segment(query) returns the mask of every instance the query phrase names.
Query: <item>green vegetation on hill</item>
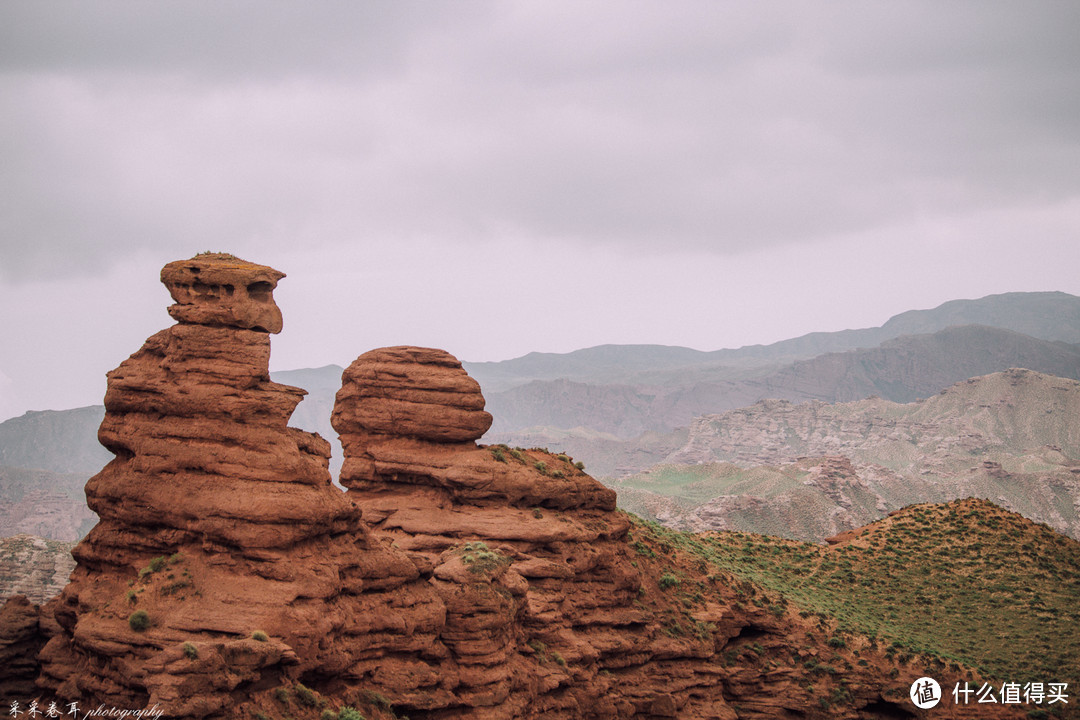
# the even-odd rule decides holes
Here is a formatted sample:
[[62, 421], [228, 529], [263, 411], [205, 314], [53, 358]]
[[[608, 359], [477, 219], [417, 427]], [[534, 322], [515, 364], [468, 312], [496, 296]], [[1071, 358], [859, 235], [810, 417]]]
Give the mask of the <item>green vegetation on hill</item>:
[[1072, 689], [1080, 684], [1080, 543], [982, 500], [968, 499], [940, 505], [914, 505], [863, 529], [848, 534], [833, 547], [736, 532], [690, 535], [641, 521], [634, 535], [681, 546], [722, 570], [781, 595], [784, 600], [810, 614], [835, 620], [839, 629], [868, 635], [887, 651], [905, 660], [921, 654], [974, 667], [990, 679], [1023, 683], [1027, 681], [1067, 682]]

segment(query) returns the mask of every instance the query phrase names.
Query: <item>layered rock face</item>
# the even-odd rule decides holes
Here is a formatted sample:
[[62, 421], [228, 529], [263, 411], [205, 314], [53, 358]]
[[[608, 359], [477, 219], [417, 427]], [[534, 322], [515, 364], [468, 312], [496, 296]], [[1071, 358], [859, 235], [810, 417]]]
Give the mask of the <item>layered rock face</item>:
[[[165, 266], [161, 277], [176, 302], [168, 311], [179, 323], [151, 337], [141, 349], [110, 374], [99, 440], [117, 457], [86, 484], [87, 502], [102, 520], [74, 550], [77, 567], [54, 612], [62, 631], [44, 648], [42, 684], [58, 696], [133, 708], [158, 703], [172, 715], [197, 717], [223, 712], [232, 694], [285, 677], [348, 677], [352, 666], [371, 653], [408, 650], [432, 641], [442, 614], [433, 591], [416, 581], [418, 570], [404, 557], [386, 550], [362, 525], [359, 510], [332, 486], [327, 469], [329, 449], [324, 439], [287, 426], [287, 419], [305, 391], [269, 381], [269, 333], [281, 330], [281, 317], [271, 293], [282, 273], [226, 255], [204, 255]], [[256, 629], [270, 636], [266, 643], [250, 639]]]
[[19, 594], [36, 603], [42, 603], [59, 594], [67, 584], [75, 563], [71, 555], [72, 544], [42, 538], [25, 534], [0, 539], [0, 599]]
[[[634, 701], [613, 694], [609, 677], [599, 675], [603, 656], [623, 664], [640, 652], [634, 628], [644, 623], [643, 613], [632, 607], [642, 582], [620, 553], [630, 522], [615, 510], [615, 495], [569, 462], [544, 452], [478, 447], [475, 442], [491, 424], [479, 387], [447, 352], [398, 346], [364, 353], [345, 371], [332, 420], [346, 451], [341, 480], [376, 532], [425, 568], [447, 611], [442, 637], [452, 655], [453, 671], [433, 673], [404, 700], [409, 708], [453, 717], [628, 716], [634, 713]], [[651, 702], [655, 693], [647, 690], [638, 704]], [[432, 700], [450, 693], [452, 705]]]
[[[666, 538], [615, 509], [615, 496], [567, 458], [541, 450], [475, 444], [491, 422], [479, 389], [453, 357], [442, 351], [403, 346], [363, 354], [345, 373], [332, 420], [347, 452], [339, 490], [330, 483], [327, 442], [286, 425], [304, 391], [269, 381], [269, 334], [282, 328], [271, 293], [281, 273], [225, 255], [203, 255], [166, 266], [161, 275], [176, 303], [169, 311], [179, 323], [155, 335], [110, 376], [100, 440], [116, 457], [86, 484], [88, 503], [102, 520], [72, 552], [78, 564], [61, 596], [40, 610], [23, 599], [11, 600], [0, 615], [0, 657], [30, 657], [46, 635], [37, 684], [52, 699], [124, 709], [154, 708], [178, 718], [320, 717], [321, 710], [354, 704], [375, 720], [407, 715], [414, 720], [545, 718], [612, 720], [634, 718], [912, 717], [906, 691], [921, 669], [902, 666], [856, 638], [839, 648], [825, 645], [822, 623], [802, 619], [782, 601], [710, 567], [691, 540]], [[25, 662], [16, 668], [19, 693], [40, 667]], [[1008, 717], [1008, 712], [980, 707], [978, 717]], [[957, 674], [941, 667], [935, 676], [945, 684]]]
[[343, 372], [343, 388], [338, 392], [332, 422], [342, 441], [345, 457], [340, 480], [362, 506], [371, 505], [371, 497], [426, 496], [434, 492], [448, 502], [464, 504], [468, 511], [510, 506], [615, 510], [615, 494], [576, 468], [552, 464], [546, 473], [537, 471], [537, 461], [497, 462], [491, 451], [477, 448], [476, 442], [491, 425], [491, 416], [483, 410], [484, 400], [478, 384], [464, 371], [458, 361], [443, 350], [397, 346], [364, 353]]
[[37, 692], [35, 682], [40, 670], [36, 657], [47, 639], [40, 627], [40, 609], [23, 595], [14, 595], [0, 609], [0, 675], [0, 699], [34, 697]]
[[[413, 718], [569, 718], [906, 717], [905, 692], [915, 677], [864, 645], [862, 659], [821, 646], [793, 614], [745, 601], [746, 587], [721, 573], [709, 575], [673, 547], [652, 544], [640, 527], [636, 539], [631, 518], [615, 509], [615, 495], [562, 455], [502, 446], [479, 447], [475, 442], [490, 425], [479, 389], [450, 354], [437, 350], [398, 346], [364, 353], [345, 372], [332, 419], [346, 454], [341, 480], [377, 535], [410, 556], [447, 608], [440, 638], [451, 655], [441, 666], [418, 672], [415, 658], [381, 658], [372, 680]], [[839, 683], [814, 669], [825, 658], [845, 663], [850, 669]]]

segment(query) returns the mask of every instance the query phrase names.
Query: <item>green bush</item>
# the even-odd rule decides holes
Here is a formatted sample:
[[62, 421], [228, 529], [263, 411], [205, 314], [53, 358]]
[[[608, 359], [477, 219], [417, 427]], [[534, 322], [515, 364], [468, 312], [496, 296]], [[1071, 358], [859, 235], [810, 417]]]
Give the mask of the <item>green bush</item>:
[[198, 650], [196, 646], [189, 642], [185, 642], [182, 647], [183, 652], [186, 657], [193, 660], [198, 658]]
[[496, 446], [496, 447], [491, 448], [492, 454], [495, 460], [503, 463], [507, 462], [506, 456], [501, 448]]
[[322, 712], [320, 716], [320, 720], [339, 720], [339, 715], [329, 708], [325, 708]]
[[679, 585], [681, 581], [677, 576], [671, 573], [666, 573], [659, 578], [659, 586], [663, 591]]
[[265, 631], [257, 630], [251, 633], [251, 639], [261, 642], [266, 642], [269, 638]]
[[178, 580], [162, 587], [161, 586], [160, 592], [164, 595], [173, 595], [182, 589], [189, 587], [191, 587], [191, 583], [186, 580]]
[[390, 710], [392, 705], [391, 701], [387, 697], [376, 691], [365, 690], [363, 694], [368, 701], [375, 706], [384, 710]]
[[137, 610], [130, 615], [128, 621], [132, 630], [139, 632], [143, 631], [150, 627], [151, 622], [148, 613], [144, 610]]
[[465, 544], [465, 552], [461, 557], [462, 563], [468, 566], [471, 573], [480, 575], [494, 571], [503, 563], [504, 559], [498, 552], [487, 549], [486, 543], [478, 542]]
[[341, 709], [337, 716], [337, 720], [366, 720], [364, 716], [358, 711], [352, 707], [346, 706]]
[[294, 688], [294, 691], [298, 701], [300, 704], [309, 707], [315, 707], [317, 703], [317, 699], [313, 691], [312, 691], [301, 683], [297, 683]]

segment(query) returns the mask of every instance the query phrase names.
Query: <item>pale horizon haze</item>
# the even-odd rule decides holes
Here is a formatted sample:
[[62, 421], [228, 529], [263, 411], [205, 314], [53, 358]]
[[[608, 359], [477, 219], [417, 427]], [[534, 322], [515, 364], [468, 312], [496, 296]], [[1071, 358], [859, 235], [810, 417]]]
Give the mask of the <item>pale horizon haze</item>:
[[24, 412], [101, 403], [107, 373], [170, 321], [161, 265], [208, 250], [229, 252], [287, 273], [275, 293], [286, 327], [273, 341], [272, 370], [346, 364], [370, 348], [401, 344], [441, 347], [465, 361], [503, 360], [533, 352], [562, 352], [609, 343], [679, 345], [705, 350], [765, 344], [813, 332], [878, 326], [899, 312], [1014, 291], [1080, 291], [1080, 4], [1073, 2], [572, 2], [556, 1], [182, 2], [8, 0], [0, 15], [0, 421]]

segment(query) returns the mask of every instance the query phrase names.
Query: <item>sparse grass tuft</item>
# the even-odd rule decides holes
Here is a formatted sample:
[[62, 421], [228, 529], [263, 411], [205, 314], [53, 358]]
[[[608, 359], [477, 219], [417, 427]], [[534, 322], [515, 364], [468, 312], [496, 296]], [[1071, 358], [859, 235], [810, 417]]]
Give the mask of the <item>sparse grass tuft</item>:
[[473, 541], [465, 544], [462, 548], [461, 561], [469, 567], [470, 572], [479, 575], [490, 573], [509, 561], [497, 552], [489, 549], [485, 542]]
[[141, 569], [138, 574], [140, 579], [144, 578], [161, 570], [166, 565], [167, 561], [166, 556], [159, 556], [152, 559], [147, 566]]
[[315, 707], [317, 704], [317, 699], [314, 692], [301, 683], [297, 683], [294, 687], [294, 692], [297, 699], [300, 704], [307, 707]]
[[144, 631], [150, 627], [151, 623], [150, 617], [146, 610], [137, 610], [129, 616], [128, 621], [130, 628], [136, 632], [140, 632]]
[[363, 693], [364, 698], [375, 707], [388, 711], [391, 709], [392, 703], [387, 697], [376, 691], [365, 690]]

